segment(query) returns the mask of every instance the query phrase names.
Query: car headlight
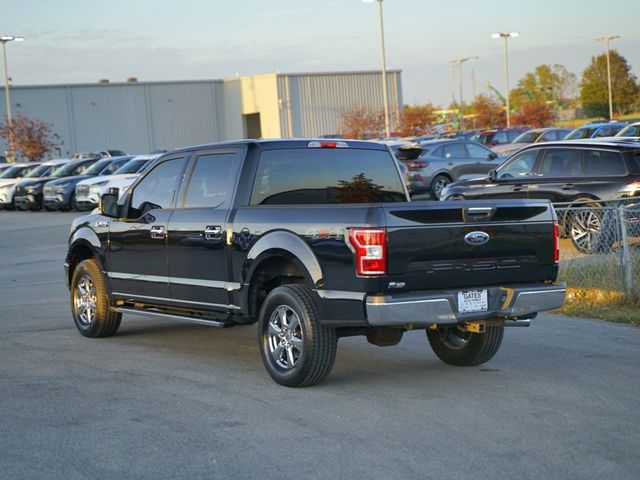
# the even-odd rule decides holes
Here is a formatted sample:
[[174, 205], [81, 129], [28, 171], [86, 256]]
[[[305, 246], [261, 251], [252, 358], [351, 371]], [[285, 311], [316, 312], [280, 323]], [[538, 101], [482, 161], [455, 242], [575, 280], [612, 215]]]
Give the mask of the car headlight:
[[13, 184], [7, 184], [0, 186], [0, 190], [7, 190], [13, 188], [15, 185], [15, 183], [11, 183]]
[[26, 193], [31, 194], [35, 194], [39, 193], [42, 189], [43, 188], [42, 185], [37, 185], [33, 186], [27, 186], [25, 189]]
[[107, 180], [105, 181], [103, 181], [92, 184], [91, 187], [101, 187], [106, 185], [110, 182]]

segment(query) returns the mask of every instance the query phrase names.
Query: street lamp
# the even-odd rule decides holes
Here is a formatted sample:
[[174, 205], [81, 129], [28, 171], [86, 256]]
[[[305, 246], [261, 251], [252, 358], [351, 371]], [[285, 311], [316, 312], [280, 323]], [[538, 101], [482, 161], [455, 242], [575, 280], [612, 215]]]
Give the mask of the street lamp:
[[604, 43], [606, 51], [607, 71], [608, 92], [609, 108], [609, 119], [613, 119], [613, 113], [612, 90], [611, 76], [610, 61], [610, 54], [609, 41], [617, 39], [621, 37], [617, 35], [613, 35], [609, 36], [596, 38], [596, 41], [601, 41]]
[[383, 11], [382, 4], [383, 0], [362, 0], [363, 3], [370, 3], [377, 2], [379, 6], [380, 33], [381, 43], [382, 74], [382, 82], [383, 98], [384, 112], [385, 134], [388, 139], [390, 135], [389, 106], [388, 103], [386, 58], [385, 51], [384, 32]]
[[510, 101], [509, 70], [508, 47], [508, 42], [509, 38], [514, 37], [519, 37], [519, 32], [509, 32], [507, 33], [495, 33], [491, 34], [491, 38], [497, 39], [502, 38], [504, 39], [505, 63], [505, 74], [506, 90], [505, 94], [506, 104], [506, 117], [507, 127], [510, 127]]
[[8, 152], [7, 156], [10, 161], [13, 161], [14, 157], [14, 148], [12, 122], [11, 109], [9, 86], [8, 66], [7, 62], [6, 43], [13, 41], [21, 42], [25, 38], [11, 35], [0, 35], [0, 43], [2, 43], [3, 51], [4, 68], [5, 90], [6, 113], [7, 117], [7, 125], [9, 129], [8, 148]]
[[458, 129], [462, 131], [464, 124], [464, 118], [463, 95], [463, 87], [462, 68], [462, 64], [470, 60], [478, 59], [478, 56], [471, 57], [461, 58], [450, 61], [451, 66], [456, 65], [458, 66], [459, 86], [459, 95], [460, 99], [459, 108], [459, 122]]

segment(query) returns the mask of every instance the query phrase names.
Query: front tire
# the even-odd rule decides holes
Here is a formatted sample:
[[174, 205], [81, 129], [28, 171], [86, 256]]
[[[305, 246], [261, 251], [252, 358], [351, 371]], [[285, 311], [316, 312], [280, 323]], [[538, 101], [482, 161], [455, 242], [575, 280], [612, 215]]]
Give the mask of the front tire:
[[87, 337], [95, 338], [112, 336], [116, 333], [120, 325], [122, 314], [110, 311], [110, 304], [103, 276], [99, 266], [93, 258], [80, 262], [75, 268], [71, 284], [71, 308], [75, 324], [81, 334]]
[[504, 331], [504, 326], [489, 326], [484, 333], [478, 333], [464, 332], [456, 327], [440, 328], [436, 330], [427, 330], [427, 337], [430, 345], [437, 357], [445, 363], [457, 366], [476, 366], [487, 362], [493, 358], [500, 348]]
[[261, 356], [267, 372], [279, 384], [290, 387], [300, 387], [314, 385], [325, 379], [333, 367], [337, 348], [337, 338], [335, 329], [324, 327], [319, 324], [317, 308], [309, 288], [303, 285], [286, 285], [275, 288], [267, 295], [260, 312], [258, 333]]

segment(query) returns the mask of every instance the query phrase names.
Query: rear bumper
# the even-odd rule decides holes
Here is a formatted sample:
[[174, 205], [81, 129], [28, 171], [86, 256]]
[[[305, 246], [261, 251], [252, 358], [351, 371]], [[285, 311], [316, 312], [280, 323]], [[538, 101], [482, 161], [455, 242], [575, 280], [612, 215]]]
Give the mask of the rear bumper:
[[375, 295], [366, 297], [366, 311], [368, 323], [373, 326], [398, 326], [407, 325], [420, 326], [458, 324], [467, 321], [487, 320], [497, 318], [513, 319], [527, 317], [541, 311], [556, 309], [563, 305], [566, 291], [566, 284], [550, 284], [485, 287], [488, 292], [488, 310], [470, 313], [459, 313], [457, 296], [459, 290], [451, 291], [430, 291], [391, 295]]

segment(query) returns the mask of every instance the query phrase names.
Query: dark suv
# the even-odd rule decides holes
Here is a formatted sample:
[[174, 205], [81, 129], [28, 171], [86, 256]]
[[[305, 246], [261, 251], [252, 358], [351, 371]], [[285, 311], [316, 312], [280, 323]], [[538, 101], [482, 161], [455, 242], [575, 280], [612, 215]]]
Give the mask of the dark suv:
[[[453, 183], [443, 190], [441, 200], [515, 198], [544, 199], [551, 200], [555, 204], [589, 202], [589, 206], [598, 206], [597, 201], [623, 200], [637, 197], [640, 202], [640, 143], [631, 141], [615, 141], [575, 140], [534, 144], [521, 150], [504, 162], [498, 169], [491, 171], [488, 177]], [[578, 247], [575, 236], [585, 235], [585, 226], [569, 225], [565, 222], [565, 227], [570, 227], [572, 238]]]

